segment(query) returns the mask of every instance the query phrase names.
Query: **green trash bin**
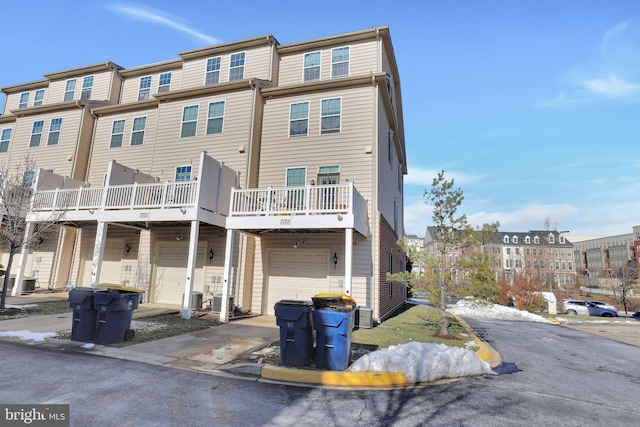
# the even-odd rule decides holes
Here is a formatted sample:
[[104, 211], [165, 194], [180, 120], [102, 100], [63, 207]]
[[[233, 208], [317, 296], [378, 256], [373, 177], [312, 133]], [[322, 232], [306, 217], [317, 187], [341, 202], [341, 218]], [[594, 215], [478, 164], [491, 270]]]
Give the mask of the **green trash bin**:
[[100, 344], [112, 344], [132, 340], [135, 335], [135, 331], [130, 328], [133, 314], [133, 312], [139, 305], [141, 293], [136, 289], [118, 285], [99, 285], [98, 287], [107, 290], [104, 292], [96, 292], [94, 295], [94, 307], [97, 313], [95, 343]]

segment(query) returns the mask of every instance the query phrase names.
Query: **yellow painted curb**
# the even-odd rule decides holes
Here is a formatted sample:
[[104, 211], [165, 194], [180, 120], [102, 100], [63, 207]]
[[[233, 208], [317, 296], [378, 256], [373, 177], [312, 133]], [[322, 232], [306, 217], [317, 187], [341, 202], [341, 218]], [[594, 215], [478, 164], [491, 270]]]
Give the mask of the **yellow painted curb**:
[[401, 373], [389, 372], [355, 372], [333, 371], [317, 371], [300, 369], [296, 369], [264, 365], [261, 371], [261, 377], [267, 379], [299, 383], [316, 384], [327, 386], [346, 386], [361, 387], [365, 386], [374, 387], [405, 386], [407, 382], [405, 375]]
[[471, 328], [462, 318], [455, 314], [451, 313], [466, 330], [467, 332], [476, 343], [479, 348], [475, 353], [480, 359], [488, 363], [493, 368], [501, 364], [501, 359], [498, 353], [493, 350], [493, 352], [487, 344], [479, 339], [473, 332]]

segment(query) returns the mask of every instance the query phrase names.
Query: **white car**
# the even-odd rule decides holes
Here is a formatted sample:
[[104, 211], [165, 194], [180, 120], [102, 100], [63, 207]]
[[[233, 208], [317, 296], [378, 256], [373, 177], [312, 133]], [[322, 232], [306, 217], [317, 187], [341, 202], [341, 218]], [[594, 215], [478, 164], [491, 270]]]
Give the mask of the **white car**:
[[617, 307], [608, 303], [600, 301], [587, 301], [600, 307], [605, 308], [612, 310], [618, 311]]

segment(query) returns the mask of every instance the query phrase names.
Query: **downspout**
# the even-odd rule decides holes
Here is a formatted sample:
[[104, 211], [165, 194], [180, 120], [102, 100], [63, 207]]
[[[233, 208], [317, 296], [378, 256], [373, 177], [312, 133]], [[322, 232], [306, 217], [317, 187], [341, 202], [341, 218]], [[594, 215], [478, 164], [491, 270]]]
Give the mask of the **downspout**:
[[380, 144], [378, 130], [378, 92], [375, 83], [375, 79], [372, 72], [373, 119], [373, 124], [374, 150], [372, 150], [372, 160], [373, 164], [372, 173], [372, 198], [373, 202], [370, 208], [373, 214], [371, 219], [375, 221], [373, 225], [374, 229], [372, 233], [372, 259], [374, 275], [373, 282], [373, 286], [376, 293], [373, 297], [373, 305], [372, 309], [374, 313], [377, 313], [377, 317], [380, 318], [379, 308], [380, 288], [379, 265], [380, 253], [378, 236], [380, 231], [378, 213], [378, 153]]

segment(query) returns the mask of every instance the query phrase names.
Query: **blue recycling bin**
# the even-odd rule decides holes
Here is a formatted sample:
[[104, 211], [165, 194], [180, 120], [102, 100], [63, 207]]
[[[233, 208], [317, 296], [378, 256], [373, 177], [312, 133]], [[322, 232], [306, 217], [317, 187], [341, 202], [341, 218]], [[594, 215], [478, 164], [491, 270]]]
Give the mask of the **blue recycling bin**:
[[140, 292], [134, 291], [119, 290], [110, 288], [105, 292], [96, 292], [94, 295], [94, 307], [97, 313], [95, 339], [95, 343], [100, 344], [111, 344], [133, 339], [135, 335], [135, 331], [130, 328], [133, 312], [138, 306], [140, 299]]
[[77, 287], [69, 290], [69, 305], [73, 312], [71, 336], [71, 340], [75, 341], [90, 342], [95, 341], [96, 331], [96, 326], [97, 312], [94, 306], [94, 293], [101, 290], [89, 287]]
[[309, 301], [287, 300], [282, 300], [275, 304], [274, 308], [276, 317], [276, 322], [280, 329], [280, 353], [281, 361], [284, 365], [296, 367], [306, 366], [310, 364], [313, 356], [313, 330], [311, 316], [311, 312], [313, 307], [313, 303]]
[[312, 312], [313, 323], [316, 334], [316, 368], [334, 371], [342, 371], [347, 369], [350, 363], [350, 357], [352, 337], [352, 332], [354, 325], [354, 319], [355, 307], [349, 308], [334, 308], [314, 309]]

